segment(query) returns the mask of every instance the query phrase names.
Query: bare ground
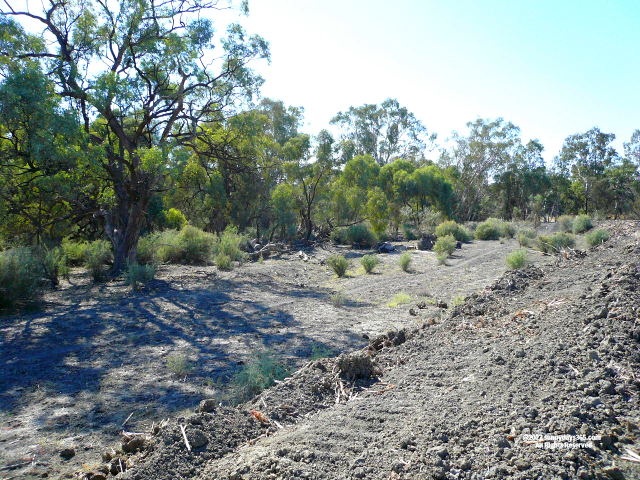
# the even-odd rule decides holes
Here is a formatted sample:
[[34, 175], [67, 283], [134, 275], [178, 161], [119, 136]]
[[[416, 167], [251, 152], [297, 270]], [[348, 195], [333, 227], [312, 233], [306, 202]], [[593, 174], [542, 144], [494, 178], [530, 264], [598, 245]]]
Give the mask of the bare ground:
[[[365, 252], [342, 250], [353, 262], [347, 278], [337, 279], [322, 262], [336, 247], [316, 250], [307, 263], [297, 256], [244, 265], [233, 272], [217, 272], [211, 267], [162, 267], [156, 282], [139, 292], [120, 284], [92, 285], [79, 273], [48, 298], [44, 311], [3, 319], [0, 379], [0, 459], [8, 469], [0, 471], [7, 478], [38, 476], [64, 477], [80, 471], [86, 477], [96, 476], [101, 463], [99, 455], [124, 430], [144, 433], [167, 416], [174, 418], [144, 450], [147, 461], [127, 474], [135, 478], [383, 478], [502, 478], [514, 474], [526, 479], [534, 466], [541, 479], [548, 473], [564, 478], [596, 472], [596, 462], [572, 471], [556, 460], [557, 452], [547, 453], [548, 465], [560, 464], [560, 470], [538, 468], [537, 461], [512, 455], [509, 437], [534, 432], [536, 418], [545, 418], [547, 431], [567, 433], [578, 426], [566, 422], [565, 414], [550, 415], [564, 400], [540, 400], [572, 389], [582, 374], [586, 392], [594, 381], [586, 379], [584, 352], [592, 348], [583, 323], [589, 308], [604, 308], [604, 299], [587, 303], [587, 292], [609, 269], [628, 265], [629, 258], [601, 247], [587, 257], [556, 266], [550, 257], [532, 256], [541, 273], [532, 289], [516, 280], [497, 290], [485, 290], [505, 271], [504, 257], [517, 246], [513, 241], [467, 243], [445, 267], [436, 266], [433, 253], [412, 251], [412, 271], [403, 273], [397, 266], [398, 254], [383, 255], [376, 275], [365, 275], [356, 259]], [[252, 351], [265, 346], [305, 368], [246, 408], [262, 409], [270, 422], [262, 426], [242, 408], [190, 414], [203, 398], [218, 398], [227, 378]], [[358, 380], [346, 377], [337, 390], [335, 361], [307, 362], [313, 351], [340, 353], [363, 349], [378, 334], [391, 330], [411, 338], [404, 343], [392, 334], [384, 338], [389, 347], [373, 351], [378, 371]], [[177, 424], [192, 425], [207, 439], [197, 455], [187, 453]], [[638, 243], [637, 224], [628, 224], [609, 245], [622, 249]], [[616, 411], [638, 404], [633, 378], [620, 392], [626, 403]], [[579, 360], [572, 369], [554, 359], [570, 348]], [[443, 301], [452, 307], [471, 295], [466, 304], [445, 316], [432, 303]], [[411, 304], [390, 307], [388, 302], [401, 291], [411, 295]], [[615, 342], [622, 347], [621, 369], [638, 345]], [[330, 299], [337, 290], [346, 295], [346, 304], [336, 307]], [[60, 457], [61, 450], [72, 446], [76, 454], [68, 459]], [[628, 307], [637, 324], [637, 297]], [[246, 446], [246, 441], [275, 430], [264, 439]], [[190, 360], [181, 370], [172, 359]], [[607, 403], [605, 390], [596, 408]], [[595, 383], [609, 380], [605, 371]], [[424, 299], [429, 308], [415, 308]]]

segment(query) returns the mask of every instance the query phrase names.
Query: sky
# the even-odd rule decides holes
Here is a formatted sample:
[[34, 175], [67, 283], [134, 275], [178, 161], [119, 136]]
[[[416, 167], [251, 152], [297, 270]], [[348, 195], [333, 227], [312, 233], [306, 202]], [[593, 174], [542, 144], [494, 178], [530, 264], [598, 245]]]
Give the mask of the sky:
[[[271, 63], [257, 62], [254, 66], [266, 80], [261, 94], [305, 109], [305, 132], [314, 134], [326, 127], [335, 114], [351, 107], [396, 98], [438, 136], [442, 145], [453, 130], [464, 133], [466, 123], [480, 117], [487, 119], [502, 117], [520, 127], [523, 141], [537, 137], [545, 147], [544, 157], [548, 162], [557, 154], [567, 136], [598, 126], [603, 132], [616, 134], [615, 148], [622, 154], [622, 141], [628, 141], [633, 131], [640, 128], [640, 1], [636, 0], [483, 0], [249, 0], [250, 16], [237, 18], [249, 33], [258, 33], [270, 43]], [[215, 26], [223, 30], [224, 16], [213, 16]]]

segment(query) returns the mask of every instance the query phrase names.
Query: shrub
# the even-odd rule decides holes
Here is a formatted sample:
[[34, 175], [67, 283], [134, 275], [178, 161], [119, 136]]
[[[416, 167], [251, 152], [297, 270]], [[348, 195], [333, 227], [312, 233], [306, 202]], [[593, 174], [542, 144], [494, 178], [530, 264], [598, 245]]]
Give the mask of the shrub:
[[410, 303], [411, 299], [410, 295], [409, 295], [404, 292], [400, 292], [393, 297], [392, 301], [388, 303], [389, 308], [390, 307], [397, 307], [398, 305]]
[[416, 232], [415, 228], [410, 224], [404, 224], [403, 227], [403, 235], [405, 239], [405, 240], [410, 241], [415, 240], [419, 238], [419, 236]]
[[515, 233], [515, 229], [513, 225], [504, 221], [494, 218], [490, 218], [478, 225], [475, 231], [475, 238], [479, 240], [497, 240], [501, 237], [512, 238]]
[[449, 256], [455, 251], [457, 242], [453, 235], [445, 235], [447, 236], [438, 237], [434, 246], [433, 249], [436, 253], [445, 254]]
[[233, 261], [230, 256], [224, 253], [220, 253], [214, 257], [215, 264], [219, 270], [227, 271], [232, 270], [233, 266]]
[[137, 254], [137, 259], [138, 263], [143, 265], [156, 263], [158, 260], [158, 248], [163, 234], [153, 233], [140, 238], [138, 243]]
[[175, 375], [181, 377], [185, 376], [192, 373], [194, 369], [193, 365], [186, 356], [181, 354], [179, 355], [171, 355], [167, 357], [167, 368]]
[[399, 265], [402, 270], [406, 272], [409, 270], [412, 261], [411, 254], [408, 252], [404, 252], [401, 256], [399, 261]]
[[517, 269], [522, 268], [528, 264], [527, 249], [520, 249], [510, 253], [505, 259], [505, 260], [510, 269]]
[[574, 234], [583, 233], [592, 228], [592, 222], [591, 217], [587, 215], [582, 214], [577, 216], [574, 220], [572, 230]]
[[518, 231], [517, 236], [517, 241], [521, 247], [530, 247], [535, 239], [537, 235], [534, 229], [524, 227]]
[[261, 350], [253, 354], [240, 370], [235, 373], [230, 382], [235, 394], [235, 401], [239, 403], [253, 398], [267, 388], [273, 385], [275, 380], [282, 380], [288, 375], [289, 371], [287, 365], [272, 352], [268, 350]]
[[367, 226], [362, 224], [357, 224], [337, 231], [332, 234], [332, 238], [336, 243], [345, 244], [352, 244], [356, 243], [365, 246], [373, 246], [375, 243], [375, 236]]
[[246, 238], [243, 236], [238, 234], [237, 228], [233, 226], [228, 226], [220, 236], [214, 247], [214, 252], [217, 256], [224, 255], [229, 257], [231, 261], [242, 261], [247, 259], [247, 254], [240, 249], [240, 245], [246, 243]]
[[142, 265], [138, 263], [129, 263], [125, 272], [125, 284], [136, 287], [139, 285], [145, 285], [153, 279], [157, 271], [157, 265], [151, 264]]
[[166, 224], [169, 229], [180, 230], [186, 225], [187, 221], [185, 217], [182, 212], [174, 208], [172, 208], [167, 211], [165, 215], [165, 220]]
[[597, 228], [590, 232], [585, 235], [585, 241], [589, 247], [600, 244], [604, 242], [610, 238], [610, 233], [606, 230], [601, 228]]
[[85, 256], [85, 251], [88, 245], [87, 242], [73, 242], [65, 237], [62, 241], [61, 246], [63, 255], [67, 258], [67, 265], [76, 267], [84, 264]]
[[540, 235], [537, 240], [536, 245], [537, 249], [546, 253], [557, 253], [562, 249], [567, 247], [571, 248], [575, 246], [575, 238], [570, 234], [563, 232], [559, 232], [551, 235]]
[[439, 265], [446, 265], [447, 263], [446, 264], [447, 257], [448, 257], [446, 253], [440, 253], [436, 255], [437, 263]]
[[69, 269], [66, 257], [62, 248], [58, 247], [53, 249], [45, 249], [42, 253], [42, 263], [44, 276], [51, 281], [53, 285], [58, 285], [59, 281], [59, 277], [69, 278]]
[[193, 226], [187, 225], [180, 231], [172, 230], [164, 231], [160, 239], [157, 251], [158, 258], [161, 262], [172, 263], [179, 263], [192, 264], [205, 263], [210, 260], [213, 251], [217, 240], [216, 235], [205, 232]]
[[563, 215], [558, 218], [558, 222], [560, 226], [560, 229], [565, 232], [570, 232], [574, 229], [573, 228], [574, 217], [569, 215]]
[[334, 254], [328, 258], [327, 262], [330, 267], [338, 277], [343, 277], [345, 274], [349, 266], [348, 260], [342, 255]]
[[334, 350], [324, 345], [318, 343], [314, 343], [311, 347], [311, 354], [309, 358], [310, 361], [314, 361], [320, 359], [334, 356], [336, 354]]
[[361, 258], [361, 263], [366, 273], [371, 273], [375, 267], [379, 264], [379, 260], [377, 256], [375, 255], [366, 255]]
[[37, 301], [40, 297], [42, 292], [42, 264], [29, 248], [23, 247], [20, 247], [0, 252], [0, 309], [33, 303]]
[[331, 302], [334, 307], [339, 307], [345, 304], [346, 302], [346, 297], [343, 293], [339, 292], [335, 292], [331, 297]]
[[109, 242], [102, 240], [97, 240], [87, 245], [84, 256], [85, 258], [85, 266], [91, 275], [94, 281], [98, 282], [104, 280], [106, 276], [106, 272], [104, 266], [112, 259], [111, 250]]
[[458, 241], [467, 242], [471, 239], [471, 234], [468, 229], [452, 220], [441, 223], [435, 230], [436, 237], [442, 237], [446, 236], [451, 235]]

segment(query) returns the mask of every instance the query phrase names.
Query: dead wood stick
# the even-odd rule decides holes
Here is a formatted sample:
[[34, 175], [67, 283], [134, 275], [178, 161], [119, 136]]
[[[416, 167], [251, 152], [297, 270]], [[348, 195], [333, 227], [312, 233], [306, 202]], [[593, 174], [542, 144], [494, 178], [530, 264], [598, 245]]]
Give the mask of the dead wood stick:
[[133, 416], [134, 412], [132, 412], [123, 423], [122, 426], [123, 428], [126, 425], [131, 418]]
[[188, 451], [191, 452], [191, 445], [190, 445], [186, 435], [185, 428], [183, 425], [180, 425], [180, 427], [183, 437], [185, 443]]
[[32, 463], [32, 461], [26, 461], [28, 462], [17, 463], [19, 464], [14, 464], [2, 467], [0, 467], [0, 471], [10, 470], [20, 468], [20, 467], [28, 465]]

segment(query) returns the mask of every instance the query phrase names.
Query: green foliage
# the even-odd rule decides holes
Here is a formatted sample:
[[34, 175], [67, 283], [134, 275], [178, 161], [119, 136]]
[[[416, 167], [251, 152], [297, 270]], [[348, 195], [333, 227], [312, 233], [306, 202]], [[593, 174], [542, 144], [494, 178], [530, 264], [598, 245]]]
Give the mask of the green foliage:
[[85, 251], [88, 245], [87, 242], [73, 242], [66, 238], [62, 240], [61, 249], [62, 247], [62, 254], [66, 257], [68, 265], [74, 267], [80, 266], [84, 264], [85, 260]]
[[214, 260], [216, 265], [219, 270], [226, 271], [232, 270], [233, 266], [233, 261], [230, 256], [224, 253], [220, 253], [214, 256]]
[[585, 235], [585, 240], [588, 246], [591, 247], [603, 243], [609, 239], [610, 235], [608, 231], [602, 228], [598, 228], [593, 230]]
[[404, 292], [400, 292], [394, 296], [392, 300], [392, 301], [387, 304], [390, 307], [396, 307], [399, 305], [406, 304], [410, 302], [412, 297], [408, 294]]
[[84, 254], [84, 264], [95, 282], [103, 281], [106, 277], [107, 273], [104, 266], [111, 260], [112, 256], [111, 250], [109, 242], [102, 240], [97, 240], [90, 243], [86, 246]]
[[415, 240], [419, 238], [419, 232], [417, 232], [415, 228], [410, 224], [404, 224], [403, 227], [403, 232], [404, 238], [408, 241], [410, 241]]
[[453, 235], [445, 235], [447, 236], [438, 237], [434, 246], [433, 249], [436, 253], [445, 254], [449, 256], [455, 251], [457, 242]]
[[533, 242], [537, 236], [535, 230], [530, 228], [525, 227], [519, 230], [517, 234], [517, 241], [521, 247], [529, 247], [533, 245]]
[[494, 218], [490, 218], [478, 225], [475, 231], [475, 238], [479, 240], [497, 240], [501, 237], [512, 238], [515, 233], [515, 227], [510, 223]]
[[157, 271], [157, 265], [149, 264], [129, 263], [125, 272], [125, 284], [135, 286], [133, 287], [143, 286], [152, 280], [153, 280]]
[[177, 230], [181, 230], [187, 223], [186, 217], [178, 210], [174, 208], [171, 208], [164, 214], [166, 226], [170, 229]]
[[248, 360], [239, 371], [234, 374], [230, 382], [233, 388], [236, 402], [239, 403], [243, 401], [249, 400], [274, 384], [276, 380], [282, 380], [288, 375], [290, 371], [286, 363], [273, 352], [265, 349], [255, 352]]
[[527, 250], [525, 249], [521, 249], [511, 252], [505, 259], [505, 260], [510, 269], [518, 269], [522, 268], [527, 265], [528, 261]]
[[447, 260], [448, 256], [446, 253], [438, 253], [436, 256], [437, 264], [443, 266], [447, 264]]
[[335, 355], [335, 351], [332, 349], [322, 344], [314, 343], [311, 347], [311, 354], [308, 360], [313, 361], [318, 360], [324, 358], [331, 357]]
[[412, 260], [411, 254], [408, 252], [404, 252], [401, 256], [399, 260], [399, 265], [400, 267], [403, 271], [407, 272], [409, 271]]
[[214, 247], [214, 253], [216, 254], [216, 258], [221, 255], [225, 255], [233, 261], [244, 261], [247, 257], [246, 253], [241, 250], [239, 246], [246, 242], [246, 238], [238, 233], [237, 227], [233, 226], [228, 226], [219, 237]]
[[343, 255], [334, 254], [327, 258], [327, 263], [334, 272], [338, 277], [343, 277], [345, 274], [349, 266], [349, 262]]
[[450, 220], [441, 223], [435, 230], [436, 237], [443, 237], [448, 235], [452, 235], [457, 241], [468, 242], [472, 238], [470, 233], [468, 229], [452, 220]]
[[45, 249], [42, 253], [43, 272], [45, 277], [51, 281], [53, 285], [57, 285], [59, 281], [59, 277], [68, 278], [70, 273], [66, 257], [62, 248], [60, 247], [50, 249]]
[[42, 264], [40, 260], [29, 248], [23, 247], [20, 247], [0, 252], [0, 309], [11, 308], [21, 305], [31, 304], [39, 300], [42, 293]]
[[576, 217], [573, 222], [572, 230], [574, 234], [583, 233], [592, 228], [592, 221], [590, 216], [582, 214]]
[[573, 227], [574, 217], [570, 215], [563, 215], [558, 218], [558, 222], [560, 226], [560, 229], [565, 232], [571, 232], [573, 231]]
[[166, 263], [203, 264], [209, 261], [213, 253], [217, 238], [214, 234], [205, 232], [191, 225], [187, 225], [181, 231], [171, 230], [164, 231], [159, 240], [157, 253], [157, 257], [161, 262]]
[[179, 377], [183, 377], [190, 374], [194, 371], [194, 366], [189, 360], [187, 356], [182, 354], [177, 354], [168, 356], [166, 362], [167, 367], [170, 372]]
[[342, 306], [346, 303], [347, 299], [345, 295], [341, 292], [334, 292], [336, 293], [332, 294], [330, 299], [332, 304], [334, 307], [338, 307]]
[[161, 233], [151, 233], [139, 239], [137, 253], [137, 260], [139, 264], [144, 265], [155, 264], [158, 260], [158, 249], [163, 237]]
[[340, 244], [345, 244], [349, 245], [356, 244], [369, 247], [375, 245], [375, 237], [369, 228], [363, 224], [356, 224], [343, 229], [338, 230], [333, 236], [333, 240]]
[[361, 258], [361, 263], [366, 273], [371, 273], [374, 269], [379, 263], [379, 258], [375, 255], [366, 255]]
[[575, 239], [573, 235], [565, 232], [559, 232], [551, 235], [540, 235], [536, 242], [536, 248], [541, 251], [547, 253], [557, 253], [564, 248], [573, 248], [575, 245]]

